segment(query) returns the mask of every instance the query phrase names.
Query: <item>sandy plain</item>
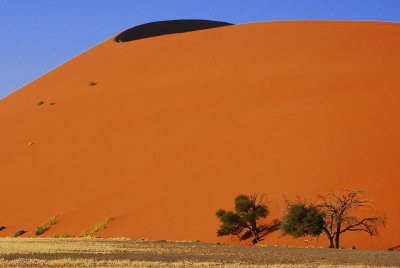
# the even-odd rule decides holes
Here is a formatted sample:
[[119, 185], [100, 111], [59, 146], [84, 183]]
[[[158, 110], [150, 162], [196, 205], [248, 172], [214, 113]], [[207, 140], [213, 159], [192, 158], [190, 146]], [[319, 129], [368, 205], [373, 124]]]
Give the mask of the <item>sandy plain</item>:
[[173, 242], [169, 241], [159, 241], [155, 242], [149, 241], [133, 240], [124, 238], [106, 239], [87, 238], [83, 239], [75, 238], [64, 239], [60, 238], [0, 238], [0, 267], [72, 267], [192, 267], [322, 267], [400, 267], [400, 252], [396, 251], [372, 250], [365, 250], [313, 248], [297, 248], [270, 246], [246, 246], [222, 245], [190, 241]]

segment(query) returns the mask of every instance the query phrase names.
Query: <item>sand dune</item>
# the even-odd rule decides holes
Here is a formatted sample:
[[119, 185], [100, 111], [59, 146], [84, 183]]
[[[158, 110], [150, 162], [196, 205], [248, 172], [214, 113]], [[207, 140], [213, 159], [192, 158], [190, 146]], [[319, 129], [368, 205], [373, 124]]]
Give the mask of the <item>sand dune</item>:
[[[59, 214], [59, 221], [44, 236], [68, 234], [77, 235], [108, 216], [116, 218], [99, 235], [105, 237], [127, 237], [152, 239], [217, 241], [216, 232], [219, 224], [214, 212], [220, 207], [227, 208], [233, 206], [233, 198], [240, 193], [264, 192], [268, 194], [273, 216], [279, 216], [283, 197], [309, 196], [335, 189], [361, 188], [365, 190], [374, 202], [376, 208], [387, 216], [387, 224], [379, 237], [372, 239], [360, 232], [342, 236], [342, 246], [349, 247], [386, 249], [400, 243], [400, 213], [398, 197], [400, 186], [400, 104], [400, 25], [395, 23], [298, 21], [294, 22], [270, 22], [229, 26], [120, 43], [111, 38], [46, 74], [0, 101], [0, 224], [8, 227], [0, 232], [1, 236], [11, 235], [18, 229], [29, 230], [24, 236], [33, 236], [34, 229], [51, 216]], [[280, 238], [277, 232], [268, 238], [266, 243], [304, 245], [303, 240]], [[320, 238], [320, 245], [327, 245], [325, 238]], [[98, 84], [90, 87], [91, 80]]]

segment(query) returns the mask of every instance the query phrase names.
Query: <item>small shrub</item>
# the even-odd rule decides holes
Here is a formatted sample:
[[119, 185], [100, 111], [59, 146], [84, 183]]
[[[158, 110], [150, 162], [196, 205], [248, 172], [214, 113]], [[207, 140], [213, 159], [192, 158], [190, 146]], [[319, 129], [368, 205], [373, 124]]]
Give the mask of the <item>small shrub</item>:
[[16, 237], [20, 236], [25, 233], [27, 232], [24, 230], [18, 230], [14, 235], [14, 237]]
[[56, 103], [52, 102], [51, 101], [50, 105], [54, 105]]
[[37, 228], [35, 232], [36, 237], [37, 236], [43, 233], [44, 231], [45, 233], [45, 229], [41, 226], [37, 227]]
[[0, 231], [4, 230], [6, 227], [4, 226], [0, 226]]
[[91, 86], [94, 86], [98, 83], [93, 81], [92, 81], [88, 84]]
[[56, 215], [49, 218], [49, 219], [36, 229], [35, 234], [36, 236], [40, 235], [51, 228], [51, 226], [55, 225], [57, 221], [56, 220], [58, 216], [59, 215]]
[[80, 234], [80, 237], [87, 236], [91, 235], [101, 230], [106, 228], [107, 224], [112, 220], [112, 217], [107, 217], [107, 218], [93, 226], [92, 228], [85, 231]]
[[352, 249], [355, 250], [356, 248], [356, 246], [354, 245], [352, 245]]
[[53, 235], [53, 238], [58, 238], [58, 236], [57, 235]]
[[68, 238], [72, 237], [68, 234], [64, 234], [66, 235], [61, 236], [61, 238]]
[[45, 101], [40, 101], [36, 104], [39, 106], [45, 103], [43, 102]]
[[390, 251], [394, 251], [394, 249], [392, 248], [387, 249]]

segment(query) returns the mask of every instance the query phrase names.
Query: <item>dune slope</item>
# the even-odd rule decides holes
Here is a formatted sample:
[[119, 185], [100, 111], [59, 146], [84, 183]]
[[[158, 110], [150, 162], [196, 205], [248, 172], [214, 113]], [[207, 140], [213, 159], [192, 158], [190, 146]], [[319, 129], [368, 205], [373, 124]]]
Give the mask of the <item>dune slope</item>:
[[[99, 235], [105, 237], [121, 236], [153, 239], [217, 241], [216, 232], [219, 224], [214, 212], [219, 208], [232, 208], [234, 196], [240, 193], [266, 192], [269, 197], [272, 216], [279, 217], [283, 197], [307, 196], [332, 190], [358, 188], [365, 190], [377, 208], [387, 216], [387, 224], [379, 237], [372, 239], [361, 233], [344, 234], [341, 245], [348, 247], [385, 249], [400, 244], [398, 194], [400, 187], [400, 105], [400, 25], [393, 23], [361, 22], [272, 22], [238, 25], [117, 43], [111, 38], [48, 73], [0, 101], [0, 224], [8, 227], [0, 232], [1, 236], [11, 235], [18, 229], [28, 230], [25, 236], [33, 236], [34, 229], [53, 215], [59, 214], [59, 222], [43, 235], [65, 234], [76, 235], [109, 216], [116, 218]], [[266, 243], [304, 245], [303, 239], [280, 238], [277, 232], [268, 238]], [[321, 238], [319, 244], [326, 245], [328, 240]], [[91, 80], [98, 84], [90, 87]]]

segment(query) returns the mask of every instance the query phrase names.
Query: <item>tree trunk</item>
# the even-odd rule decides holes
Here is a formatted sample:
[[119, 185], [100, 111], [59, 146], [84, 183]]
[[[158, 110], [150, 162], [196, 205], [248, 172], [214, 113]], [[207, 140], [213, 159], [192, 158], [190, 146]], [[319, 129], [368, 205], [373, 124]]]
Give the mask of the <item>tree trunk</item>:
[[255, 237], [253, 241], [253, 244], [255, 244], [259, 242], [260, 240], [261, 242], [261, 240], [257, 231], [255, 231], [254, 235]]
[[329, 248], [334, 248], [334, 241], [333, 243], [334, 239], [332, 236], [328, 236], [330, 243]]
[[253, 241], [253, 245], [259, 242], [260, 241], [259, 234], [257, 230], [257, 225], [255, 221], [251, 223], [252, 229], [251, 227], [251, 231], [254, 237]]
[[339, 242], [341, 227], [341, 222], [342, 221], [338, 222], [337, 227], [335, 239], [335, 248], [338, 249], [339, 249]]
[[339, 249], [339, 239], [340, 233], [337, 233], [335, 239], [335, 248], [338, 249]]
[[332, 236], [326, 227], [323, 227], [323, 230], [326, 234], [330, 242], [329, 248], [334, 248], [334, 241], [333, 243], [334, 239], [334, 236]]

